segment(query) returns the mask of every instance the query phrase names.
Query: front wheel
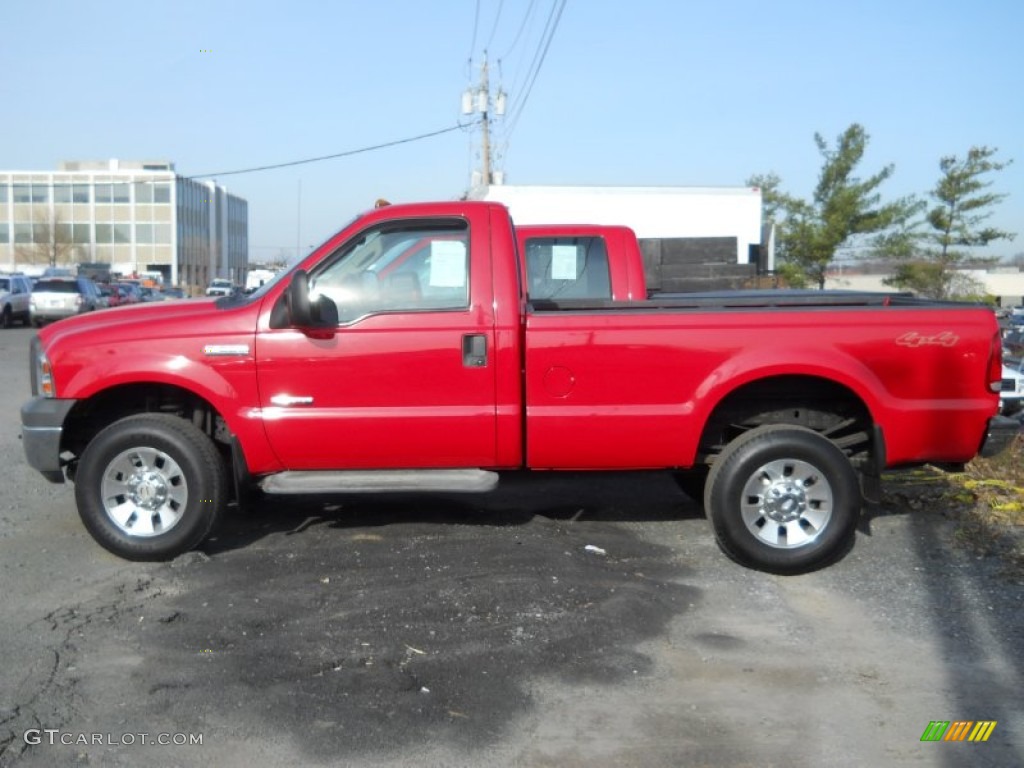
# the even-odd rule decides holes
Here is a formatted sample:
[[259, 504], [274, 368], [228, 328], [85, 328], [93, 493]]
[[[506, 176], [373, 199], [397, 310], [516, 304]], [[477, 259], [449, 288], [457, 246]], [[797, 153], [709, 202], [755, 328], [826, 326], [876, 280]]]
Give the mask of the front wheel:
[[188, 421], [166, 414], [140, 414], [121, 419], [98, 433], [82, 453], [75, 476], [77, 506], [84, 525], [98, 543], [113, 553], [130, 560], [148, 561], [165, 560], [194, 548], [210, 534], [222, 517], [227, 500], [228, 484], [223, 460], [210, 438]]
[[852, 541], [862, 502], [857, 474], [846, 455], [833, 443], [812, 430], [790, 425], [767, 425], [748, 431], [729, 444], [712, 466], [703, 500], [721, 549], [734, 560], [757, 569], [778, 573], [797, 573], [813, 570], [835, 560]]

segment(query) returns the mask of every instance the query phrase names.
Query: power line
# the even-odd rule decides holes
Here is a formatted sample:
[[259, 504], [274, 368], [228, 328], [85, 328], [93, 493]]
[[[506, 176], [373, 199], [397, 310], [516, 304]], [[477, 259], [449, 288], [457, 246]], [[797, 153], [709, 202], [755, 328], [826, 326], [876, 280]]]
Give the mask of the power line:
[[413, 142], [420, 140], [471, 127], [476, 121], [467, 124], [461, 123], [446, 128], [415, 136], [329, 155], [243, 169], [199, 174], [183, 177], [189, 179], [197, 179], [236, 175], [318, 162], [354, 155]]
[[477, 35], [480, 10], [480, 0], [476, 0], [475, 7], [473, 30], [469, 55], [469, 61], [471, 65]]
[[[539, 60], [533, 71], [532, 78], [530, 78], [522, 99], [518, 102], [515, 113], [509, 121], [509, 128], [505, 136], [506, 140], [511, 136], [523, 111], [543, 64], [557, 28], [567, 0], [561, 0], [547, 39], [543, 44], [543, 50], [540, 54]], [[555, 5], [552, 5], [552, 14], [555, 10]]]
[[[520, 58], [511, 90], [512, 94], [523, 94], [541, 52], [556, 10], [558, 0], [551, 0], [551, 5], [543, 26], [532, 57], [528, 54]], [[528, 59], [528, 64], [523, 71], [521, 65]], [[518, 104], [518, 100], [513, 100], [512, 109]], [[522, 83], [520, 83], [520, 75], [524, 75]], [[534, 18], [542, 14], [538, 11]], [[531, 33], [532, 31], [532, 20], [531, 22]]]
[[530, 0], [529, 4], [525, 13], [521, 24], [512, 43], [507, 50], [499, 60], [507, 57], [515, 48], [519, 41], [521, 36], [532, 13], [536, 0]]
[[497, 12], [487, 44], [485, 48], [490, 48], [491, 42], [492, 42], [498, 26], [499, 21], [501, 17], [504, 0], [499, 0], [499, 4]]

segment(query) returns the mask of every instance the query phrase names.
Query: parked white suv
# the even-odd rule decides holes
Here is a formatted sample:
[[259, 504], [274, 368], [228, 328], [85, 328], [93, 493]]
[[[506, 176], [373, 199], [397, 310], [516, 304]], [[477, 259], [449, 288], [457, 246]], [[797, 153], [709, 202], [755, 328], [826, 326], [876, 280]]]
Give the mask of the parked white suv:
[[238, 291], [237, 287], [233, 284], [231, 280], [218, 278], [212, 281], [206, 290], [206, 296], [228, 296], [232, 295]]
[[9, 328], [18, 320], [24, 325], [28, 325], [30, 321], [30, 306], [31, 282], [26, 276], [19, 274], [2, 274], [0, 278], [0, 327]]
[[33, 290], [30, 303], [31, 322], [38, 328], [45, 322], [52, 321], [100, 309], [100, 298], [98, 290], [91, 279], [80, 277], [43, 277], [38, 280]]

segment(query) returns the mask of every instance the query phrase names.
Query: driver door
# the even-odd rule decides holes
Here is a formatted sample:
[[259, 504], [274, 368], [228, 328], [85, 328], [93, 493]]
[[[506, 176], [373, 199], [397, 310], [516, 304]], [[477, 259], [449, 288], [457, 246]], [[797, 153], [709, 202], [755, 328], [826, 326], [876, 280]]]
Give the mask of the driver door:
[[494, 340], [489, 268], [485, 258], [471, 271], [471, 240], [480, 248], [487, 248], [486, 231], [471, 239], [468, 224], [463, 218], [381, 222], [356, 236], [309, 272], [311, 300], [335, 302], [339, 320], [336, 330], [322, 338], [291, 328], [271, 329], [257, 336], [258, 375], [264, 422], [273, 449], [283, 464], [293, 470], [486, 467], [495, 465], [495, 376], [490, 354]]

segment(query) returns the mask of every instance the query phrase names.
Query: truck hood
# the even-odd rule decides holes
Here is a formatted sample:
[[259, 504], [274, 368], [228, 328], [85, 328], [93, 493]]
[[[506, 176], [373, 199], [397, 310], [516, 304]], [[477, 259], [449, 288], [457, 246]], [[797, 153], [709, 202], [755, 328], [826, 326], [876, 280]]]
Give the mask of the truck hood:
[[260, 301], [208, 299], [200, 298], [110, 308], [65, 319], [44, 327], [38, 333], [45, 349], [69, 343], [85, 346], [123, 342], [136, 342], [142, 339], [152, 342], [176, 338], [248, 334], [255, 332]]

